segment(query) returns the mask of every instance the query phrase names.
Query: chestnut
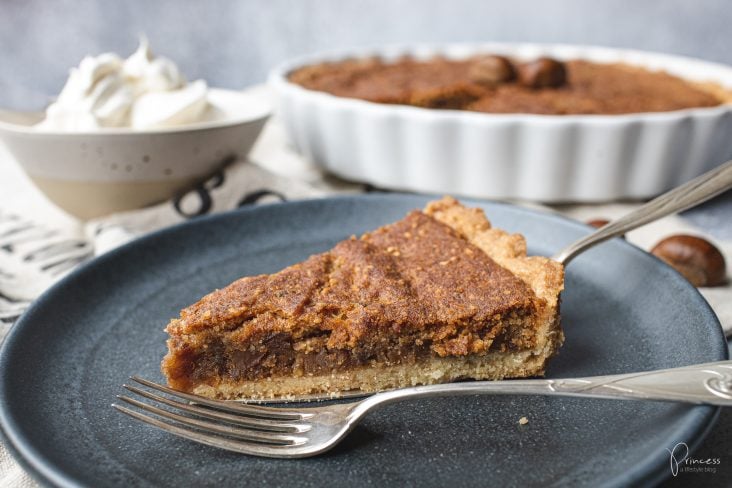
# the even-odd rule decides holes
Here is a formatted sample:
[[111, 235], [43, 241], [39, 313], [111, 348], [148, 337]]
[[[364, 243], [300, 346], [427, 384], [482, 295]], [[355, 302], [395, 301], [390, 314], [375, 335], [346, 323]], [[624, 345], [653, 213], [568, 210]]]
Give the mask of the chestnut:
[[468, 76], [471, 81], [475, 83], [487, 86], [493, 86], [513, 80], [516, 75], [513, 63], [506, 57], [495, 55], [491, 55], [478, 58], [469, 66]]
[[708, 241], [702, 238], [690, 235], [673, 235], [662, 240], [651, 250], [652, 254], [663, 260], [673, 267], [695, 286], [699, 287], [716, 286], [724, 284], [726, 276], [726, 265], [724, 257], [718, 248]]
[[527, 87], [536, 89], [540, 88], [559, 87], [566, 83], [567, 79], [567, 73], [564, 63], [548, 57], [542, 57], [533, 61], [521, 64], [517, 69], [518, 79], [521, 84]]
[[[610, 221], [606, 219], [594, 219], [586, 221], [586, 224], [590, 226], [598, 229], [610, 223]], [[620, 237], [624, 239], [625, 239], [625, 235], [624, 234], [619, 236]]]
[[594, 219], [586, 221], [586, 224], [592, 227], [596, 228], [600, 228], [608, 224], [610, 220], [604, 219]]

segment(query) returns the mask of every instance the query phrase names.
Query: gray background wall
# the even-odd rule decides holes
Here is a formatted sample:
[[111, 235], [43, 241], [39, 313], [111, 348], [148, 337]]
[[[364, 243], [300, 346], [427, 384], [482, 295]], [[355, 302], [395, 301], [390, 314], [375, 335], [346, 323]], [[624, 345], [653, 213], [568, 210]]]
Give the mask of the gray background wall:
[[584, 43], [655, 50], [696, 56], [732, 64], [732, 2], [725, 0], [385, 0], [209, 0], [0, 0], [0, 108], [39, 109], [61, 88], [70, 67], [78, 64], [82, 56], [111, 50], [127, 56], [136, 47], [138, 33], [146, 33], [155, 51], [176, 60], [190, 79], [203, 77], [216, 86], [236, 88], [263, 81], [269, 68], [288, 57], [330, 48], [410, 41], [538, 41]]

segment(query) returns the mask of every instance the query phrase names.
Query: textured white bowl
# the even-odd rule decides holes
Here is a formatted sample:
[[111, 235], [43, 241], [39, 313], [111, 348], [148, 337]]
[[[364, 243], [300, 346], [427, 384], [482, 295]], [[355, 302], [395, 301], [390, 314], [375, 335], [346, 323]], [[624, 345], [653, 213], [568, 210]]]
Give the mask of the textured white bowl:
[[545, 202], [592, 201], [646, 198], [660, 193], [714, 167], [732, 156], [732, 105], [654, 113], [618, 115], [560, 115], [490, 114], [381, 104], [309, 90], [287, 81], [287, 74], [301, 66], [327, 61], [376, 56], [392, 59], [406, 54], [424, 58], [441, 55], [451, 58], [464, 58], [481, 52], [502, 54], [521, 59], [531, 59], [544, 55], [564, 60], [581, 59], [603, 63], [620, 62], [668, 72], [692, 81], [714, 83], [732, 90], [732, 67], [682, 57], [636, 51], [584, 46], [527, 44], [456, 44], [440, 46], [391, 47], [306, 57], [283, 64], [269, 75], [278, 97], [278, 111], [297, 150], [336, 175], [386, 188], [493, 198], [515, 198]]
[[49, 199], [71, 214], [85, 219], [123, 210], [137, 208], [169, 198], [209, 175], [231, 157], [247, 155], [272, 110], [262, 98], [235, 91], [212, 89], [209, 94], [214, 120], [177, 127], [140, 131], [129, 129], [103, 129], [91, 132], [64, 132], [33, 129], [33, 125], [42, 119], [43, 114], [0, 111], [0, 139], [31, 179]]

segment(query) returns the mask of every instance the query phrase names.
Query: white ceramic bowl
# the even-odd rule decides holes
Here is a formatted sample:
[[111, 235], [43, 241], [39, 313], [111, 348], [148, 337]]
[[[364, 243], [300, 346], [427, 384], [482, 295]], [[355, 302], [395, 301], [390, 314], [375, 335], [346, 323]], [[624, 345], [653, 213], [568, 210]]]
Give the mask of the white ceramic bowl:
[[434, 110], [408, 106], [379, 104], [306, 89], [288, 81], [287, 74], [299, 67], [320, 62], [374, 56], [391, 59], [407, 54], [421, 59], [441, 55], [451, 58], [463, 58], [483, 52], [507, 55], [519, 59], [531, 59], [544, 55], [564, 60], [581, 59], [602, 63], [620, 62], [663, 71], [697, 82], [711, 82], [732, 90], [732, 67], [682, 57], [636, 51], [583, 46], [526, 44], [459, 44], [440, 46], [394, 47], [312, 56], [285, 63], [272, 72], [269, 79], [278, 96], [278, 109], [293, 143], [300, 152], [336, 175], [386, 188], [493, 198], [515, 198], [546, 202], [603, 201], [625, 198], [638, 199], [656, 195], [721, 163], [732, 156], [732, 104], [708, 108], [696, 108], [668, 112], [619, 115], [561, 115], [489, 114], [450, 110]]
[[142, 207], [168, 198], [206, 177], [232, 157], [246, 155], [253, 145], [271, 111], [269, 105], [260, 98], [236, 91], [213, 89], [208, 93], [214, 116], [210, 121], [171, 128], [140, 131], [128, 129], [107, 129], [91, 132], [40, 131], [31, 127], [42, 119], [43, 114], [0, 111], [0, 139], [31, 179], [52, 201], [72, 215], [86, 219], [118, 211]]

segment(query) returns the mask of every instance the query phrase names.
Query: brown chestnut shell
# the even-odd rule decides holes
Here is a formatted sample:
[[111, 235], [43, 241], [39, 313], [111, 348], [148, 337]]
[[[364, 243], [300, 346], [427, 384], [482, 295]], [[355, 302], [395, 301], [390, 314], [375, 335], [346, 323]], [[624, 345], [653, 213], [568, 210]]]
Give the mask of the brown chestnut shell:
[[608, 224], [610, 221], [606, 219], [591, 219], [586, 222], [586, 224], [592, 227], [596, 228], [600, 228]]
[[507, 58], [503, 56], [493, 55], [489, 55], [476, 58], [469, 67], [468, 76], [472, 82], [482, 85], [489, 86], [493, 86], [511, 81], [516, 78], [516, 72], [513, 63]]
[[718, 286], [724, 284], [726, 280], [726, 263], [724, 257], [719, 249], [707, 240], [696, 236], [682, 234], [668, 237], [662, 240], [652, 249], [651, 253], [663, 260], [673, 267], [695, 286], [700, 287]]
[[542, 57], [532, 61], [521, 64], [517, 69], [519, 83], [527, 87], [536, 89], [543, 88], [555, 88], [564, 85], [567, 81], [567, 71], [564, 63], [554, 59], [546, 57]]

